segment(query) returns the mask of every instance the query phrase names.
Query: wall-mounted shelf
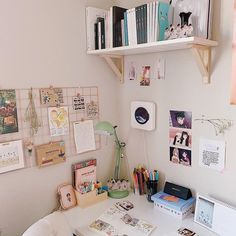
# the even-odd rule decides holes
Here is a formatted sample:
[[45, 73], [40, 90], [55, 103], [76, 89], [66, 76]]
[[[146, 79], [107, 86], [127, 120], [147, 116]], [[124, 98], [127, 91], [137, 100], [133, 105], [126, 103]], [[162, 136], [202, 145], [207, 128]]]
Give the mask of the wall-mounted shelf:
[[191, 49], [198, 66], [203, 78], [203, 83], [210, 83], [210, 75], [211, 53], [211, 48], [216, 46], [219, 44], [215, 41], [194, 37], [188, 37], [190, 38], [185, 38], [170, 40], [148, 43], [135, 45], [133, 46], [128, 46], [98, 50], [87, 51], [87, 53], [91, 55], [97, 55], [101, 56], [106, 60], [108, 64], [115, 73], [122, 83], [124, 80], [124, 76], [123, 57], [127, 55], [145, 54], [152, 53], [171, 51], [187, 49]]

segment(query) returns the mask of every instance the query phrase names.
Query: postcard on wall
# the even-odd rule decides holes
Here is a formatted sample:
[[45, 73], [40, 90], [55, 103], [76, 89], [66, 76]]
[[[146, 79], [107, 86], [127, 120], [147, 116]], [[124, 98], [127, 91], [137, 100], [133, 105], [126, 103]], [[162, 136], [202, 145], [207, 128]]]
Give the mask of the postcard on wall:
[[58, 142], [54, 142], [37, 146], [35, 147], [37, 159], [37, 165], [41, 167], [59, 163], [64, 162], [66, 161], [65, 150], [65, 142], [63, 141], [56, 141]]
[[150, 86], [150, 73], [151, 67], [149, 66], [143, 66], [142, 69], [142, 73], [140, 79], [140, 86]]
[[74, 96], [72, 99], [72, 105], [74, 110], [77, 111], [84, 111], [85, 109], [85, 99], [84, 97], [79, 95], [80, 96]]
[[128, 65], [128, 76], [129, 80], [135, 80], [136, 78], [136, 63], [132, 61], [133, 62], [129, 62]]
[[22, 140], [16, 140], [18, 141], [13, 141], [2, 143], [0, 143], [0, 173], [2, 173], [18, 169], [23, 168], [24, 168], [24, 157], [23, 153]]
[[86, 104], [87, 117], [91, 119], [93, 119], [98, 118], [99, 110], [98, 103], [93, 101], [90, 101], [92, 102]]
[[170, 127], [180, 128], [191, 129], [192, 125], [192, 114], [191, 112], [183, 111], [177, 111], [171, 110], [170, 113]]
[[192, 137], [191, 130], [185, 129], [174, 128], [170, 128], [169, 131], [169, 139], [170, 145], [178, 146], [184, 148], [191, 148], [192, 144]]
[[165, 63], [166, 63], [164, 58], [158, 58], [155, 63], [154, 69], [156, 74], [155, 73], [155, 78], [159, 80], [161, 79], [165, 79]]
[[56, 106], [64, 102], [63, 99], [63, 90], [60, 88], [43, 88], [39, 90], [40, 92], [40, 101], [42, 105], [55, 106]]
[[17, 113], [16, 98], [16, 94], [15, 90], [0, 90], [0, 134], [6, 134], [11, 133], [18, 132], [18, 122]]
[[77, 153], [81, 153], [91, 151], [96, 149], [95, 139], [94, 132], [93, 121], [91, 120], [86, 120], [84, 121], [74, 122], [74, 137], [76, 148]]
[[199, 165], [205, 167], [219, 171], [220, 171], [224, 170], [225, 166], [225, 152], [226, 146], [225, 141], [202, 139], [204, 138], [200, 139], [199, 152]]
[[53, 136], [67, 135], [69, 132], [69, 124], [68, 111], [68, 107], [62, 106], [64, 107], [49, 107], [48, 110], [49, 125], [50, 131], [50, 135]]
[[191, 150], [184, 149], [175, 147], [170, 147], [170, 161], [176, 164], [181, 164], [185, 166], [191, 166], [192, 161]]

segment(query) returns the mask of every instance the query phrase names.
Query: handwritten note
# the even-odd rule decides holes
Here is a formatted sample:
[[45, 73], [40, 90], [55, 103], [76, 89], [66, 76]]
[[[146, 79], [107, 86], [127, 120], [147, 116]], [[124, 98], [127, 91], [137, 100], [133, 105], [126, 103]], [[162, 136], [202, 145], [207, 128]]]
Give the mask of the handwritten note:
[[210, 140], [205, 139], [201, 139], [200, 141], [200, 145], [199, 156], [200, 154], [199, 161], [199, 165], [202, 166], [213, 169], [218, 171], [222, 171], [225, 167], [225, 143], [224, 141]]

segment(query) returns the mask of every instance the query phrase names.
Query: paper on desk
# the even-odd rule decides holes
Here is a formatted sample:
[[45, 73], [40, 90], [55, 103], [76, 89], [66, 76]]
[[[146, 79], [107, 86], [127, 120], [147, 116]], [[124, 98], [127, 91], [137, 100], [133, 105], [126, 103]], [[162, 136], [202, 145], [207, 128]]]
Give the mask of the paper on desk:
[[74, 122], [74, 137], [76, 148], [77, 153], [81, 153], [94, 150], [96, 149], [94, 133], [93, 121], [91, 120], [88, 120], [84, 121]]
[[204, 139], [200, 139], [199, 154], [199, 165], [202, 166], [219, 171], [223, 171], [225, 167], [225, 141], [212, 140]]

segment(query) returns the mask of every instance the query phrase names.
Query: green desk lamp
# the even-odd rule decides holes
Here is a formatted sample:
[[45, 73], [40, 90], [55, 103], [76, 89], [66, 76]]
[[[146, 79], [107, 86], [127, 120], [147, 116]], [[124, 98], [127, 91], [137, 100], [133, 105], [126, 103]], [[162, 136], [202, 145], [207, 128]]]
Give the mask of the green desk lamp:
[[[124, 142], [120, 142], [117, 135], [116, 130], [117, 126], [113, 126], [110, 122], [106, 121], [100, 121], [102, 122], [98, 122], [95, 127], [95, 131], [97, 134], [106, 135], [113, 135], [115, 139], [116, 151], [116, 158], [114, 174], [113, 178], [117, 181], [118, 179], [119, 181], [121, 158], [123, 158], [123, 150], [126, 144]], [[109, 190], [108, 193], [109, 196], [113, 198], [122, 198], [128, 196], [129, 192], [128, 190]]]

